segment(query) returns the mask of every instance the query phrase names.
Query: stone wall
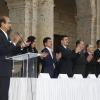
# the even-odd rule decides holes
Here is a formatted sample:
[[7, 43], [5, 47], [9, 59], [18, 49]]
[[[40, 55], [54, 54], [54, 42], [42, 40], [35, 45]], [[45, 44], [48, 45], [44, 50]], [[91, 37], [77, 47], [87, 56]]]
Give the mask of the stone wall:
[[[23, 33], [24, 38], [26, 38], [31, 34], [37, 37], [37, 41], [38, 49], [39, 49], [43, 48], [42, 43], [42, 41], [45, 36], [49, 36], [53, 38], [54, 33], [55, 34], [66, 35], [70, 36], [71, 40], [71, 46], [73, 47], [75, 43], [76, 39], [82, 39], [86, 41], [86, 43], [94, 43], [96, 39], [99, 39], [100, 35], [99, 30], [100, 30], [99, 26], [100, 22], [99, 8], [100, 10], [99, 4], [99, 0], [5, 0], [7, 3], [7, 5], [4, 1], [4, 0], [0, 0], [0, 15], [9, 15], [11, 19], [12, 23], [13, 30]], [[97, 8], [97, 12], [96, 14], [96, 10]], [[95, 3], [96, 1], [97, 5]]]
[[96, 4], [97, 14], [96, 18], [97, 18], [96, 22], [97, 21], [96, 25], [97, 23], [96, 31], [97, 29], [96, 36], [96, 40], [100, 39], [100, 0], [95, 0], [97, 1]]
[[90, 0], [76, 0], [77, 8], [77, 18], [76, 16], [77, 23], [77, 38], [80, 39], [85, 40], [87, 44], [88, 43], [91, 43], [91, 21], [92, 17], [91, 8]]
[[7, 4], [4, 0], [0, 0], [0, 16], [4, 15], [8, 16], [9, 15], [9, 11], [7, 5]]

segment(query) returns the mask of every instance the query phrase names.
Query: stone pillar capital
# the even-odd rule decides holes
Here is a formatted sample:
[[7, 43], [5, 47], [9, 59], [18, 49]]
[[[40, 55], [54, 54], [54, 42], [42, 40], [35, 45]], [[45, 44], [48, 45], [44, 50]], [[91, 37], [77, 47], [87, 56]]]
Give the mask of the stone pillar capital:
[[23, 7], [25, 6], [25, 1], [23, 0], [6, 0], [8, 7], [9, 8], [10, 8]]
[[38, 0], [32, 0], [32, 7], [37, 8], [38, 6]]
[[54, 7], [54, 0], [39, 0], [39, 4], [42, 5], [46, 5], [44, 4], [49, 5], [51, 6], [52, 4]]

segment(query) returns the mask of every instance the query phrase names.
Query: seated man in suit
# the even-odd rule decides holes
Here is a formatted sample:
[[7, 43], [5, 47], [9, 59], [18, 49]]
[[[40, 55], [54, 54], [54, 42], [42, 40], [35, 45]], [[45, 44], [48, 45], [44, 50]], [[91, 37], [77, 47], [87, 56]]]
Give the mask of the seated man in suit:
[[10, 77], [12, 74], [12, 62], [11, 60], [7, 60], [6, 57], [12, 56], [20, 52], [21, 48], [22, 47], [17, 47], [16, 44], [19, 40], [21, 38], [17, 37], [14, 45], [14, 42], [13, 44], [9, 37], [9, 32], [11, 29], [11, 25], [9, 17], [3, 16], [1, 17], [0, 18], [0, 100], [8, 100], [8, 94], [10, 81]]
[[43, 48], [42, 52], [48, 55], [46, 56], [41, 58], [42, 69], [41, 72], [44, 73], [49, 73], [51, 77], [53, 77], [54, 67], [55, 67], [54, 63], [54, 59], [52, 51], [52, 41], [50, 37], [46, 37], [43, 39], [44, 49]]

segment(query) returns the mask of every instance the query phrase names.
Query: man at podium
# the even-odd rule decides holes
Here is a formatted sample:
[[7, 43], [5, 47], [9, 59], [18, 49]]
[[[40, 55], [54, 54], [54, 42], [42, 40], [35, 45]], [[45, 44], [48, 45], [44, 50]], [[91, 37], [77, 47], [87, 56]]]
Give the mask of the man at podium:
[[[12, 74], [12, 61], [6, 59], [6, 57], [12, 56], [18, 53], [19, 51], [20, 53], [20, 47], [18, 47], [14, 44], [12, 43], [9, 37], [9, 34], [8, 34], [11, 29], [11, 23], [9, 19], [9, 17], [3, 16], [1, 17], [0, 18], [0, 100], [8, 100], [8, 93], [9, 89], [10, 77]], [[19, 37], [16, 38], [16, 44], [19, 40]]]

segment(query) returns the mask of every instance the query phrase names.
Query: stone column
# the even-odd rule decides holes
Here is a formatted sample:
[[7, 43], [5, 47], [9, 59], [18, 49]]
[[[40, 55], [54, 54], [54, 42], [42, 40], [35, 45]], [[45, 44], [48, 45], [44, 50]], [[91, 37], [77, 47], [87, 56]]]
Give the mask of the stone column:
[[100, 39], [100, 0], [97, 0], [97, 29], [96, 40]]
[[31, 24], [32, 30], [32, 35], [37, 36], [37, 22], [38, 10], [38, 0], [32, 0], [32, 18], [31, 16], [32, 22], [32, 26]]
[[10, 20], [11, 18], [13, 32], [18, 32], [23, 34], [24, 36], [25, 30], [25, 1], [23, 0], [7, 0], [7, 5], [8, 5]]
[[26, 39], [29, 35], [33, 33], [34, 34], [36, 34], [36, 31], [33, 32], [33, 28], [35, 30], [36, 27], [33, 26], [33, 21], [34, 23], [33, 18], [34, 17], [35, 18], [38, 16], [35, 16], [35, 13], [33, 17], [33, 12], [34, 7], [33, 9], [34, 3], [33, 2], [38, 0], [7, 0], [7, 4], [9, 9], [9, 13], [12, 23], [12, 27], [15, 32], [17, 32], [22, 33], [24, 38]]
[[31, 33], [32, 35], [32, 26], [31, 28], [32, 24], [31, 25], [32, 21], [32, 0], [25, 0], [25, 16], [24, 14], [25, 18], [25, 30], [24, 28], [25, 32], [25, 38], [27, 38]]
[[92, 16], [91, 21], [91, 44], [95, 45], [96, 37], [96, 0], [90, 0], [91, 5], [91, 9], [92, 13], [91, 11]]
[[87, 43], [91, 43], [91, 13], [90, 0], [76, 0], [77, 10], [77, 15], [76, 19], [77, 25], [77, 39], [81, 39], [85, 41]]
[[28, 36], [31, 35], [36, 36], [37, 30], [37, 15], [38, 11], [37, 13], [38, 5], [38, 0], [25, 0], [25, 31]]
[[37, 36], [38, 46], [39, 48], [37, 49], [41, 50], [43, 47], [42, 42], [44, 37], [48, 36], [52, 38], [53, 40], [54, 26], [54, 1], [52, 0], [39, 0], [39, 2], [38, 7], [39, 5], [38, 10], [38, 17], [37, 32]]

